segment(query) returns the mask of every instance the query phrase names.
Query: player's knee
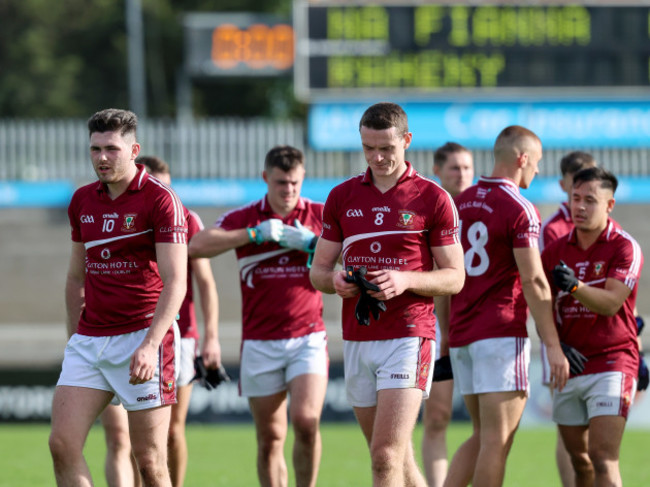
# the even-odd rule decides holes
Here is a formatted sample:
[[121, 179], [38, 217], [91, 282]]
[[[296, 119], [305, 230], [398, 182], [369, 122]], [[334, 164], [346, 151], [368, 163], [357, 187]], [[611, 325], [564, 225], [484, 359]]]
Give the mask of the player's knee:
[[371, 465], [374, 472], [380, 475], [399, 467], [403, 462], [403, 455], [399, 455], [396, 449], [389, 446], [382, 446], [380, 447], [371, 447], [370, 453], [371, 455]]
[[440, 408], [440, 409], [437, 408], [432, 410], [427, 411], [427, 415], [425, 416], [424, 427], [425, 433], [430, 436], [436, 436], [445, 432], [451, 420], [451, 411]]
[[604, 473], [608, 471], [617, 464], [618, 460], [615, 455], [614, 455], [607, 449], [595, 447], [590, 447], [589, 452], [589, 458], [593, 466], [594, 471], [598, 473]]
[[107, 428], [105, 436], [106, 441], [107, 449], [118, 454], [123, 453], [130, 454], [131, 450], [131, 446], [130, 439], [128, 431], [114, 429], [108, 430]]
[[319, 431], [319, 418], [315, 417], [300, 416], [292, 419], [293, 427], [296, 440], [305, 443], [313, 442], [317, 436]]
[[75, 448], [75, 444], [62, 435], [53, 433], [49, 438], [48, 443], [53, 462], [55, 467], [65, 464], [74, 460], [79, 456], [82, 455], [82, 445]]
[[168, 447], [173, 448], [185, 442], [185, 429], [183, 425], [178, 425], [172, 424], [169, 429], [168, 434]]
[[571, 463], [574, 469], [578, 475], [584, 475], [589, 473], [593, 471], [593, 465], [589, 455], [585, 452], [586, 453], [571, 454]]

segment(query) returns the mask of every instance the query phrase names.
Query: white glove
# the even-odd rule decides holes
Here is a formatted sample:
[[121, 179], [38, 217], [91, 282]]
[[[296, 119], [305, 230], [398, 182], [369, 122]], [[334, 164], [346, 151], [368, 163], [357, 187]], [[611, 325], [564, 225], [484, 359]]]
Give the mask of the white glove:
[[255, 227], [251, 227], [247, 228], [248, 235], [251, 242], [257, 243], [258, 245], [268, 241], [279, 242], [283, 232], [284, 223], [279, 219], [270, 219], [262, 222]]
[[283, 225], [282, 234], [278, 243], [283, 247], [295, 249], [309, 253], [314, 253], [315, 245], [317, 239], [316, 235], [310, 230], [303, 226], [297, 218], [295, 221], [295, 227], [288, 225]]

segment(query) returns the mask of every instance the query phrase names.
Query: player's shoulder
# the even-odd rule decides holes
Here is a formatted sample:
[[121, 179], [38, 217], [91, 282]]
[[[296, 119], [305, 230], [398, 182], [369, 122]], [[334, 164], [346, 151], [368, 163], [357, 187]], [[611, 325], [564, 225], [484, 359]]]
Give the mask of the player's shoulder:
[[260, 209], [264, 199], [259, 199], [238, 207], [227, 210], [217, 219], [216, 225], [219, 226], [223, 222], [227, 220], [247, 220], [258, 216], [260, 212]]
[[610, 240], [616, 243], [618, 247], [628, 248], [634, 252], [642, 253], [641, 248], [639, 244], [635, 238], [628, 232], [622, 228], [622, 227], [612, 220], [609, 225], [609, 229], [605, 230], [611, 234]]

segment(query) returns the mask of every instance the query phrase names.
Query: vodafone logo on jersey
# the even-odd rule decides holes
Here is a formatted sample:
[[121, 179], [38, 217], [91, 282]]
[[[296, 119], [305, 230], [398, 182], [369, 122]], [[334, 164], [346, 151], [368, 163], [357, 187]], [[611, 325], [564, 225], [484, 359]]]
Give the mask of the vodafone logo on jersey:
[[363, 217], [363, 213], [361, 209], [348, 209], [346, 213], [346, 216], [349, 217]]

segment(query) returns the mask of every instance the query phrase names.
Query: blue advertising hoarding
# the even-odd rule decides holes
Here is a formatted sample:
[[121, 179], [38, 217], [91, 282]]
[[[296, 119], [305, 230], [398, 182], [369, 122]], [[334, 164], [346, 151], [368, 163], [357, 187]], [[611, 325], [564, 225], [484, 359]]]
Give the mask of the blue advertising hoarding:
[[[413, 135], [412, 150], [434, 149], [450, 140], [474, 149], [491, 149], [498, 133], [507, 125], [522, 125], [536, 132], [547, 149], [586, 147], [593, 149], [600, 148], [627, 148], [646, 147], [650, 146], [650, 99], [645, 101], [635, 100], [609, 101], [558, 101], [530, 102], [523, 101], [419, 102], [406, 102], [401, 104], [409, 118], [409, 127]], [[344, 151], [360, 149], [358, 125], [364, 110], [372, 103], [322, 102], [310, 106], [308, 130], [310, 146], [316, 150], [331, 150]]]

